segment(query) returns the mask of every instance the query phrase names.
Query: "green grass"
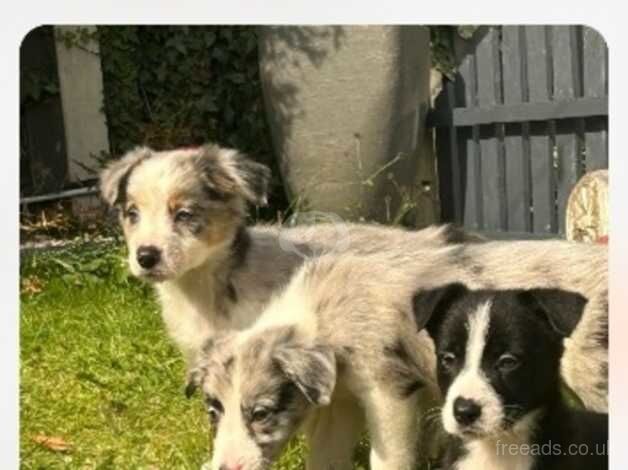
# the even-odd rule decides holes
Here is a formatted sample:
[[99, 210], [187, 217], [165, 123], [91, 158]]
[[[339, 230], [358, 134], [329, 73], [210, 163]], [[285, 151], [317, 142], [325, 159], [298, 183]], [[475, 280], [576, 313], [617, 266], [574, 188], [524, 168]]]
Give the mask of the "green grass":
[[[183, 394], [185, 370], [180, 355], [167, 338], [152, 291], [125, 276], [121, 249], [85, 247], [81, 250], [29, 256], [22, 259], [22, 275], [21, 318], [20, 453], [22, 469], [82, 468], [99, 469], [197, 469], [209, 457], [209, 430], [203, 405], [198, 396], [188, 401]], [[302, 445], [296, 442], [289, 446], [275, 468], [283, 470], [303, 468]], [[72, 446], [66, 451], [53, 451], [34, 440], [39, 435], [61, 438]], [[35, 294], [24, 286], [36, 285]]]
[[[152, 290], [129, 277], [124, 263], [124, 249], [120, 245], [104, 246], [85, 245], [71, 250], [23, 256], [21, 266], [21, 318], [20, 453], [22, 469], [80, 468], [85, 469], [198, 469], [209, 457], [209, 429], [204, 408], [198, 395], [189, 401], [183, 394], [185, 372], [181, 356], [167, 337]], [[273, 468], [277, 470], [303, 469], [304, 446], [299, 439], [290, 444]], [[54, 451], [34, 440], [40, 435], [62, 439], [72, 446], [66, 451]], [[365, 440], [357, 450], [356, 469], [367, 468], [368, 448]]]
[[[197, 468], [207, 454], [208, 430], [200, 401], [187, 401], [182, 395], [183, 365], [174, 347], [166, 341], [155, 302], [140, 289], [100, 286], [55, 288], [23, 298], [21, 317], [21, 460], [24, 468], [151, 468]], [[33, 437], [39, 434], [61, 437], [73, 445], [67, 453], [53, 452], [34, 442]]]

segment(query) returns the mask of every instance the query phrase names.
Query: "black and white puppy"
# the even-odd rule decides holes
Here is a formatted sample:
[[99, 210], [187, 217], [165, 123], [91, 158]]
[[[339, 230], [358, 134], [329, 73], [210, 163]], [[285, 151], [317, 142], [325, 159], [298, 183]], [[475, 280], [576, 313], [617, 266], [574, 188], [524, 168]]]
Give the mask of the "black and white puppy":
[[559, 364], [563, 349], [563, 339], [571, 333], [578, 323], [587, 300], [579, 294], [555, 289], [507, 290], [498, 291], [482, 290], [473, 291], [458, 283], [419, 293], [415, 296], [415, 313], [419, 328], [425, 327], [434, 341], [438, 359], [437, 370], [438, 382], [445, 399], [441, 414], [444, 428], [450, 436], [443, 468], [459, 470], [557, 470], [604, 469], [608, 468], [607, 453], [608, 415], [570, 409], [562, 401], [559, 374]]

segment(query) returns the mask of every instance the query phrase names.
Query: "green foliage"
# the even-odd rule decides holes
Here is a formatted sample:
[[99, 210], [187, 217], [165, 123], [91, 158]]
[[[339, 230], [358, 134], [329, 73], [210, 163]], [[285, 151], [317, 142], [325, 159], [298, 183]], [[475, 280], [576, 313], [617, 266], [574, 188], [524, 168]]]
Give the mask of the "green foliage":
[[27, 70], [21, 70], [21, 103], [22, 105], [39, 102], [50, 96], [55, 96], [59, 94], [59, 85], [56, 75], [46, 73], [39, 70]]
[[89, 288], [104, 284], [120, 287], [129, 287], [144, 289], [143, 285], [129, 274], [126, 262], [126, 249], [124, 245], [115, 242], [105, 243], [95, 243], [87, 242], [67, 249], [36, 251], [21, 255], [20, 276], [24, 286], [34, 282], [38, 286], [38, 290], [52, 288]]
[[[145, 286], [121, 274], [119, 270], [124, 264], [124, 250], [118, 243], [98, 245], [88, 244], [62, 250], [37, 252], [22, 257], [21, 281], [39, 279], [41, 283], [36, 291], [22, 291], [20, 321], [20, 466], [26, 469], [86, 468], [94, 469], [169, 468], [197, 470], [209, 456], [210, 429], [201, 398], [186, 399], [183, 392], [185, 367], [180, 354], [168, 339], [153, 294]], [[296, 470], [304, 468], [304, 442], [295, 438], [272, 468], [276, 470]], [[62, 451], [50, 449], [35, 440], [39, 436], [61, 439], [70, 447]], [[355, 470], [365, 469], [367, 443], [363, 441], [358, 453], [360, 458]]]
[[198, 145], [210, 141], [239, 149], [272, 168], [275, 179], [268, 210], [262, 210], [259, 216], [266, 219], [275, 217], [275, 211], [287, 205], [278, 177], [279, 173], [274, 159], [264, 109], [259, 71], [256, 27], [249, 26], [99, 26], [98, 31], [103, 72], [105, 97], [104, 108], [108, 124], [112, 157], [118, 156], [136, 145], [143, 144], [159, 149]]
[[105, 110], [108, 121], [113, 154], [117, 155], [140, 143], [166, 148], [201, 144], [209, 140], [243, 150], [266, 162], [270, 161], [270, 144], [265, 120], [259, 74], [256, 31], [253, 26], [107, 26], [98, 28], [102, 59], [105, 93]]
[[456, 36], [464, 40], [470, 40], [478, 29], [476, 25], [461, 25], [457, 26], [451, 25], [430, 26], [430, 42], [432, 58], [432, 66], [438, 70], [449, 79], [453, 79], [457, 64], [454, 49], [454, 40]]
[[77, 47], [94, 54], [99, 55], [94, 46], [94, 42], [97, 38], [97, 32], [94, 28], [77, 26], [71, 29], [55, 30], [55, 36], [56, 40], [62, 43], [67, 48]]
[[[99, 469], [163, 468], [198, 469], [207, 456], [209, 429], [201, 400], [187, 400], [183, 393], [184, 365], [176, 348], [167, 340], [156, 304], [151, 295], [143, 295], [136, 289], [103, 283], [77, 288], [71, 285], [50, 283], [37, 295], [22, 295], [20, 326], [20, 462], [23, 469], [58, 469], [62, 468]], [[56, 451], [36, 442], [36, 436], [43, 436], [62, 439], [71, 446], [65, 451]]]
[[[37, 63], [21, 57], [20, 76], [20, 98], [21, 112], [23, 112], [23, 107], [33, 105], [45, 100], [53, 96], [59, 96], [59, 84], [57, 72], [52, 61], [46, 60], [42, 60]], [[34, 34], [37, 38], [37, 44], [52, 44], [53, 30], [51, 26], [42, 26], [29, 32], [28, 37]], [[42, 52], [44, 58], [47, 55]]]

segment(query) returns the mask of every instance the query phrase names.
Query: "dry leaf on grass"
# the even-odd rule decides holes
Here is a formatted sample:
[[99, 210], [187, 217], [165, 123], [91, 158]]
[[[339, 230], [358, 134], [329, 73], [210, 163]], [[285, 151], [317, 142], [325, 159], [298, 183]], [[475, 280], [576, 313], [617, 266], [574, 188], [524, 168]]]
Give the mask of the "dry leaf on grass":
[[50, 450], [57, 452], [66, 452], [70, 450], [72, 446], [70, 443], [66, 442], [63, 438], [55, 436], [48, 436], [40, 434], [32, 438], [35, 442]]
[[33, 294], [40, 293], [43, 289], [42, 282], [36, 277], [29, 277], [22, 280], [21, 291], [22, 294]]

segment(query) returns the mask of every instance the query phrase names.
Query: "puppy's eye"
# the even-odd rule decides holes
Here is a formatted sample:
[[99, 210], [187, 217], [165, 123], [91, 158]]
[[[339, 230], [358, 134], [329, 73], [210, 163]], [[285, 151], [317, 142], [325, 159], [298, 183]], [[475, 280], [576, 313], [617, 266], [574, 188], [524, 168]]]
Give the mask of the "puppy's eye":
[[139, 215], [140, 217], [139, 210], [134, 206], [130, 206], [126, 211], [126, 216], [131, 224], [136, 224], [139, 220]]
[[179, 209], [175, 214], [174, 220], [178, 223], [189, 221], [193, 216], [194, 215], [192, 211], [188, 209]]
[[272, 412], [269, 408], [260, 406], [259, 406], [254, 409], [252, 413], [251, 418], [253, 422], [260, 422], [264, 421], [270, 416]]
[[454, 353], [449, 352], [445, 352], [445, 353], [440, 354], [440, 362], [443, 367], [448, 369], [454, 366], [456, 362], [456, 357]]
[[210, 421], [214, 423], [217, 422], [220, 417], [224, 411], [223, 407], [220, 401], [216, 399], [208, 399], [206, 403], [207, 407], [207, 411]]
[[500, 371], [506, 372], [511, 371], [517, 368], [520, 364], [519, 359], [514, 356], [510, 354], [504, 354], [498, 359], [497, 366]]

